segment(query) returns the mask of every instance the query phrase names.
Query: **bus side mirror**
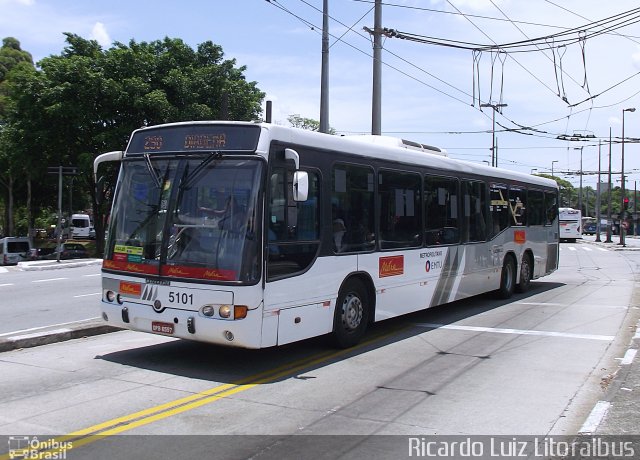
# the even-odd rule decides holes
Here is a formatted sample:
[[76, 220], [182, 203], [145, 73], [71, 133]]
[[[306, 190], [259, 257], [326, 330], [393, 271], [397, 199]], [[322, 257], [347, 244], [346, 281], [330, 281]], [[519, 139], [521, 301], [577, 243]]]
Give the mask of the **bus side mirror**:
[[293, 200], [297, 202], [301, 202], [306, 201], [308, 197], [309, 185], [308, 173], [305, 171], [295, 171], [293, 178]]
[[103, 202], [105, 194], [104, 183], [105, 185], [105, 176], [101, 176], [97, 181], [95, 187], [95, 192], [96, 202], [99, 206]]

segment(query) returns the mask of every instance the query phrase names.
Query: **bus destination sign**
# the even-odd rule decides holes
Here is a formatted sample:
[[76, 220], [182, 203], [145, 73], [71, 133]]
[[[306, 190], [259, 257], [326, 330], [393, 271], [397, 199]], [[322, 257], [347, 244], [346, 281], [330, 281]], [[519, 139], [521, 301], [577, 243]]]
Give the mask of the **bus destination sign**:
[[134, 132], [127, 150], [127, 154], [159, 153], [205, 151], [252, 151], [256, 149], [260, 131], [260, 126], [243, 125], [203, 124], [183, 126], [179, 125], [145, 129]]

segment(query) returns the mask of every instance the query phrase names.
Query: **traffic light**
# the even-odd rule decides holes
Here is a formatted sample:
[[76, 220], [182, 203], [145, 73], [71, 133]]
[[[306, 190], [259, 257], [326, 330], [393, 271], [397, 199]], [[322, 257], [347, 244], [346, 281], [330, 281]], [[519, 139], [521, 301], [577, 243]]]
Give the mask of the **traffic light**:
[[626, 210], [628, 209], [629, 203], [629, 199], [628, 197], [624, 197], [623, 200], [623, 209]]

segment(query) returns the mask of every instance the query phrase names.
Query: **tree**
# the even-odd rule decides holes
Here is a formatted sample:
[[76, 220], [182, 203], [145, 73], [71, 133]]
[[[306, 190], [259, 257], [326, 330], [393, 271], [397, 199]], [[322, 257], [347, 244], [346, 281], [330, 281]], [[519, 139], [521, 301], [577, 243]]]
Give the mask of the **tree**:
[[[102, 216], [107, 208], [96, 205], [92, 167], [93, 159], [102, 152], [123, 149], [132, 131], [142, 126], [176, 121], [230, 118], [237, 120], [252, 120], [260, 118], [263, 93], [257, 87], [257, 83], [245, 81], [243, 66], [237, 67], [235, 59], [225, 60], [222, 48], [210, 42], [201, 43], [195, 51], [179, 39], [168, 38], [147, 43], [131, 40], [128, 45], [116, 43], [106, 51], [95, 41], [66, 33], [67, 45], [61, 54], [45, 58], [39, 62], [42, 71], [19, 80], [13, 87], [12, 97], [16, 107], [11, 120], [14, 132], [28, 137], [21, 150], [34, 161], [34, 169], [60, 165], [80, 167], [81, 174], [74, 181], [86, 192], [74, 202], [92, 202], [98, 246], [103, 242]], [[24, 117], [22, 110], [29, 111], [30, 117]], [[37, 132], [37, 138], [27, 135]]]
[[[3, 191], [4, 203], [4, 233], [11, 235], [15, 234], [13, 215], [14, 211], [14, 184], [16, 175], [24, 170], [18, 154], [11, 146], [9, 140], [13, 134], [7, 124], [7, 118], [11, 109], [11, 100], [9, 93], [12, 81], [19, 72], [26, 72], [35, 71], [31, 54], [21, 49], [20, 42], [12, 37], [5, 37], [3, 41], [3, 45], [0, 49], [0, 185]], [[31, 198], [31, 183], [27, 178], [27, 203]]]
[[[556, 181], [558, 185], [559, 189], [560, 207], [571, 207], [572, 199], [575, 195], [577, 197], [574, 186], [568, 181], [564, 179], [560, 178], [556, 176], [552, 176], [548, 174], [535, 174], [538, 176], [547, 178]], [[575, 206], [577, 209], [577, 204]]]
[[[289, 122], [292, 127], [304, 129], [314, 131], [319, 131], [320, 127], [320, 122], [314, 119], [301, 117], [299, 114], [292, 114], [287, 118]], [[328, 133], [330, 134], [336, 135], [336, 130], [330, 127]]]

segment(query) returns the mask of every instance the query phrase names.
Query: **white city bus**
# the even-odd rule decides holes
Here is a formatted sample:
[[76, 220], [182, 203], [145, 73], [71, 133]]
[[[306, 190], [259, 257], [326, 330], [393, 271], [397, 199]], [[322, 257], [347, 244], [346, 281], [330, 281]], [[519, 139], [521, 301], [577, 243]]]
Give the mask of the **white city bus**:
[[370, 323], [495, 290], [503, 299], [528, 288], [530, 281], [555, 271], [559, 262], [558, 191], [556, 182], [548, 179], [447, 158], [434, 147], [399, 142], [408, 148], [266, 124], [242, 122], [185, 122], [149, 127], [134, 131], [125, 152], [108, 152], [95, 159], [94, 170], [104, 161], [121, 161], [110, 219], [102, 271], [102, 318], [115, 326], [212, 343], [251, 348], [272, 347], [332, 332], [337, 345], [345, 347], [358, 343]]
[[560, 240], [570, 240], [574, 242], [579, 238], [582, 239], [582, 220], [581, 211], [571, 208], [561, 207], [559, 210]]

